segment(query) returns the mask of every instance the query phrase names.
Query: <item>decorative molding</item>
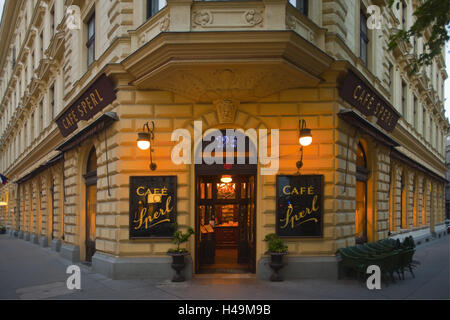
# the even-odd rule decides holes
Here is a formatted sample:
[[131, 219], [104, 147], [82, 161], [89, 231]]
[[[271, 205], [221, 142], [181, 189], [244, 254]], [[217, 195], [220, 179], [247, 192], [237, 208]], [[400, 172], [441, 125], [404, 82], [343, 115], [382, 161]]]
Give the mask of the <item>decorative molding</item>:
[[244, 15], [244, 18], [247, 23], [253, 26], [260, 24], [263, 20], [262, 14], [261, 16], [262, 11], [257, 11], [253, 9], [252, 10], [248, 10]]
[[160, 30], [161, 32], [165, 32], [169, 30], [170, 22], [170, 15], [168, 15], [161, 19], [159, 26], [160, 26]]
[[286, 24], [287, 28], [294, 30], [296, 29], [296, 20], [293, 15], [287, 15], [286, 18]]
[[194, 10], [192, 13], [192, 27], [194, 28], [198, 27], [205, 28], [246, 28], [258, 26], [262, 28], [264, 17], [263, 19], [264, 9], [234, 8], [216, 8], [214, 9], [210, 9]]
[[201, 26], [205, 26], [212, 23], [212, 16], [210, 12], [206, 10], [202, 10], [200, 11], [194, 11], [192, 20], [194, 23], [195, 24]]
[[213, 102], [216, 107], [219, 121], [219, 123], [223, 124], [228, 123], [233, 123], [235, 118], [236, 111], [238, 107], [239, 103], [237, 100], [231, 99], [223, 99], [221, 100], [216, 100]]

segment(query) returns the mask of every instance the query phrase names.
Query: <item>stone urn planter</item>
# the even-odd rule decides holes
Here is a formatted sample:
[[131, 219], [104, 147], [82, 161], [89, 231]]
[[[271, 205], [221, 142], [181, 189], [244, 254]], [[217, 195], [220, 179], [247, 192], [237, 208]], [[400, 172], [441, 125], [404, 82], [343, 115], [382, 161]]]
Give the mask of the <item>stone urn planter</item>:
[[185, 257], [190, 254], [187, 252], [176, 253], [174, 252], [168, 252], [167, 254], [171, 256], [172, 256], [172, 262], [171, 266], [176, 272], [175, 276], [172, 278], [172, 282], [181, 282], [185, 281], [185, 278], [183, 273], [181, 272], [184, 270], [185, 266]]
[[275, 234], [269, 234], [265, 237], [264, 241], [268, 242], [269, 246], [268, 254], [270, 255], [271, 259], [269, 265], [273, 271], [269, 281], [282, 281], [283, 279], [279, 273], [280, 269], [286, 264], [283, 261], [283, 257], [288, 254], [287, 247], [281, 239]]
[[270, 278], [270, 281], [281, 281], [283, 280], [280, 274], [279, 273], [280, 269], [286, 264], [283, 261], [283, 257], [289, 253], [287, 252], [280, 252], [282, 253], [276, 252], [269, 252], [269, 254], [271, 258], [269, 265], [271, 268], [273, 272]]
[[[194, 230], [190, 226], [185, 234], [181, 231], [174, 231], [174, 239], [173, 243], [177, 245], [177, 249], [169, 249], [167, 253], [168, 255], [172, 256], [172, 262], [171, 267], [176, 271], [176, 275], [173, 277], [172, 282], [181, 282], [185, 281], [185, 278], [181, 271], [185, 268], [185, 256], [190, 253], [185, 249], [180, 248], [180, 244], [187, 242], [190, 236], [194, 234]], [[176, 230], [178, 226], [174, 223], [174, 229]]]

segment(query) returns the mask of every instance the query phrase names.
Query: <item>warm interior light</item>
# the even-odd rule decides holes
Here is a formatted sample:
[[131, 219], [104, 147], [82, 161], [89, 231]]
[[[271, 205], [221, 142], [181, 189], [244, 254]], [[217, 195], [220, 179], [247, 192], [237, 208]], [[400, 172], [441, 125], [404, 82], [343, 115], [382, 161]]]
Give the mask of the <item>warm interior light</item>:
[[7, 202], [1, 201], [0, 204], [0, 206], [7, 206]]
[[221, 182], [225, 183], [229, 183], [232, 182], [232, 177], [229, 175], [223, 175], [221, 178]]
[[150, 134], [146, 132], [139, 132], [138, 135], [137, 144], [138, 148], [142, 150], [146, 150], [149, 149], [150, 145]]
[[302, 129], [301, 129], [299, 141], [300, 145], [305, 146], [307, 146], [311, 144], [312, 143], [312, 139], [311, 130], [306, 128]]

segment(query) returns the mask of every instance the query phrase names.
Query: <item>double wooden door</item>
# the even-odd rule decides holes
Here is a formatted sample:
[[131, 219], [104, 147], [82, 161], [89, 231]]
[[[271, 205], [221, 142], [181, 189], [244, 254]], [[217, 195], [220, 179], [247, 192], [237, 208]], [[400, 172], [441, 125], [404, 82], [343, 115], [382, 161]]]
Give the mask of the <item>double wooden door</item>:
[[[233, 235], [237, 234], [236, 238], [237, 252], [237, 263], [247, 265], [247, 269], [251, 272], [255, 272], [256, 268], [256, 244], [255, 189], [255, 175], [242, 174], [240, 175], [231, 175], [232, 182], [224, 183], [221, 180], [222, 175], [197, 175], [196, 184], [196, 272], [199, 272], [202, 264], [205, 260], [202, 255], [207, 255], [209, 259], [218, 245], [222, 247], [233, 246], [233, 239], [227, 239]], [[208, 235], [203, 232], [207, 231], [207, 226], [211, 231], [211, 226], [216, 226], [218, 225], [222, 226], [217, 228], [215, 233], [211, 232], [210, 236], [211, 241], [221, 241], [212, 247], [205, 240]], [[225, 208], [228, 209], [224, 214]]]

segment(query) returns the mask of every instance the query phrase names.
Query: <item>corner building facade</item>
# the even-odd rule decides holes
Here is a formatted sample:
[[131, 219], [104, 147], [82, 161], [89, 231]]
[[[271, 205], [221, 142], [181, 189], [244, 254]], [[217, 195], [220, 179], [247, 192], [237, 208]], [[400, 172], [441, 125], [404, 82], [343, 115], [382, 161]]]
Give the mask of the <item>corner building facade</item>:
[[[421, 53], [429, 33], [390, 52], [386, 50], [388, 36], [396, 28], [367, 29], [367, 6], [378, 5], [384, 21], [403, 29], [412, 25], [418, 2], [410, 0], [398, 11], [389, 10], [385, 1], [314, 0], [212, 1], [175, 0], [157, 1], [20, 0], [6, 1], [1, 27], [0, 102], [0, 172], [11, 181], [0, 189], [1, 200], [8, 203], [0, 208], [0, 224], [7, 226], [11, 235], [60, 251], [61, 255], [75, 262], [92, 261], [92, 269], [113, 278], [170, 278], [173, 272], [167, 250], [173, 247], [170, 225], [175, 221], [182, 231], [191, 225], [197, 233], [182, 246], [190, 252], [186, 276], [207, 272], [250, 272], [265, 280], [270, 274], [265, 236], [278, 231], [284, 216], [278, 204], [282, 181], [302, 181], [301, 176], [322, 176], [316, 191], [321, 199], [317, 214], [318, 232], [306, 236], [295, 232], [285, 238], [289, 253], [284, 271], [286, 277], [337, 277], [337, 249], [368, 241], [413, 235], [417, 242], [444, 233], [445, 138], [449, 125], [443, 110], [443, 84], [447, 76], [444, 63], [444, 49], [432, 64], [413, 74], [408, 73], [412, 56]], [[270, 138], [279, 129], [279, 170], [273, 175], [260, 174], [271, 163], [220, 165], [173, 163], [172, 152], [179, 141], [172, 141], [173, 131], [182, 128], [192, 136], [208, 134], [208, 129], [244, 129], [266, 130]], [[165, 213], [144, 217], [147, 223], [162, 221], [156, 230], [135, 234], [143, 204], [152, 213], [158, 201], [136, 193], [139, 186], [170, 200]], [[152, 130], [151, 151], [138, 149], [135, 141], [147, 122]], [[300, 151], [299, 137], [301, 119], [311, 131], [313, 142]], [[189, 146], [192, 156], [206, 152], [202, 142], [192, 139]], [[249, 137], [248, 147], [261, 148], [261, 133], [256, 140]], [[296, 163], [301, 157], [303, 162], [299, 179]], [[277, 149], [268, 138], [269, 156]], [[157, 168], [150, 170], [149, 152]], [[195, 121], [201, 122], [201, 132], [196, 132]], [[224, 176], [232, 179], [232, 183], [222, 183]]]

